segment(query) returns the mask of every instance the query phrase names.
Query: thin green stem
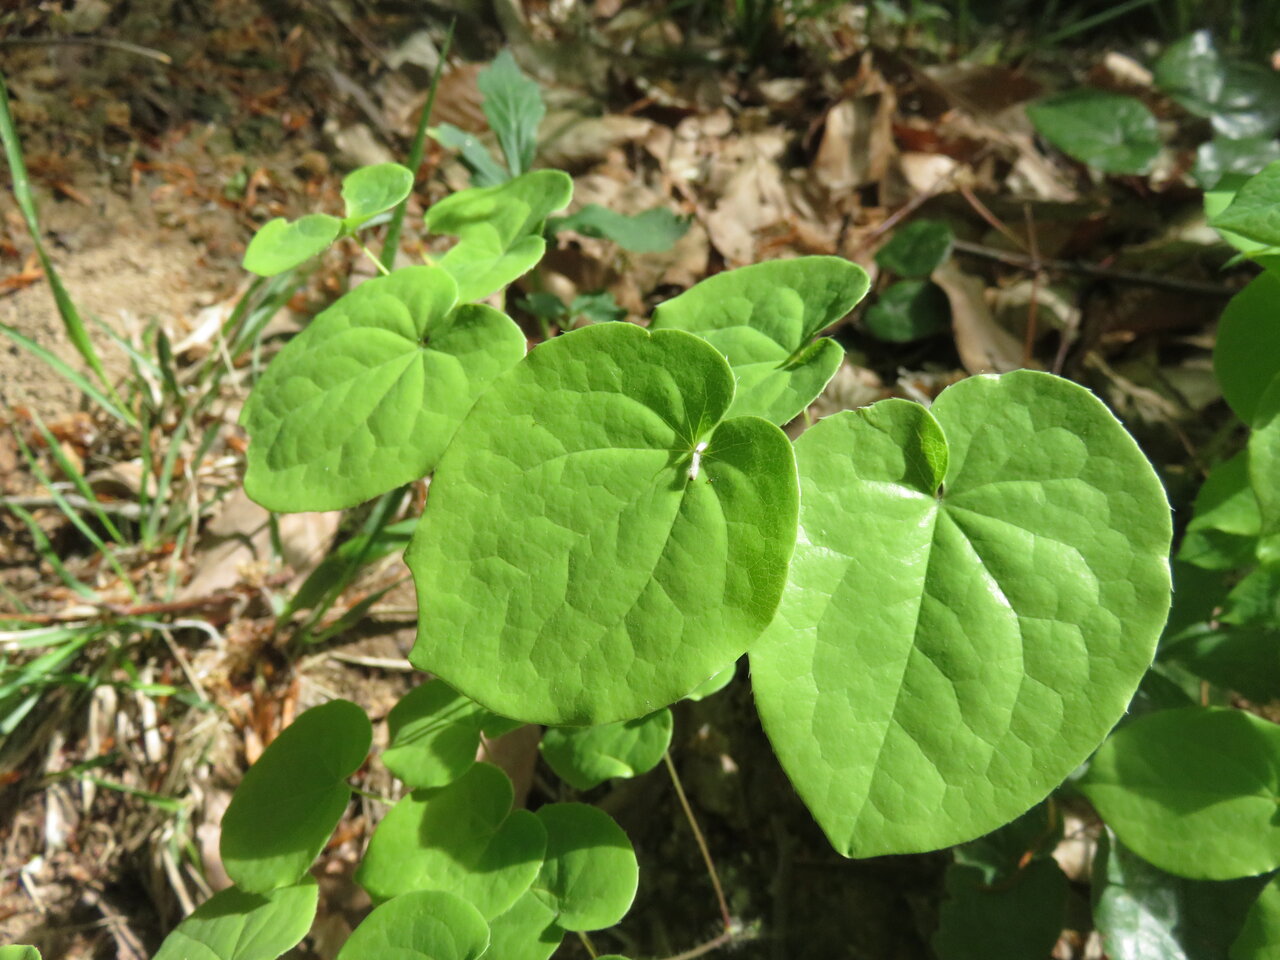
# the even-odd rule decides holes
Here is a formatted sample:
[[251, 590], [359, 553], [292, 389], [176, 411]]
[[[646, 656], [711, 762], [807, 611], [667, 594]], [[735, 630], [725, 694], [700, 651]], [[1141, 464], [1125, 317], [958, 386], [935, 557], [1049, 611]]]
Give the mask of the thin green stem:
[[374, 265], [378, 271], [382, 276], [388, 276], [391, 272], [375, 254], [364, 244], [358, 240], [356, 241], [362, 251]]
[[662, 756], [685, 816], [691, 828], [707, 869], [713, 887], [724, 925], [726, 936], [731, 936], [733, 927], [732, 918], [715, 865], [704, 837], [694, 815], [671, 757], [667, 750]]
[[588, 952], [590, 958], [595, 958], [599, 956], [597, 951], [588, 935], [582, 931], [577, 932], [579, 938]]

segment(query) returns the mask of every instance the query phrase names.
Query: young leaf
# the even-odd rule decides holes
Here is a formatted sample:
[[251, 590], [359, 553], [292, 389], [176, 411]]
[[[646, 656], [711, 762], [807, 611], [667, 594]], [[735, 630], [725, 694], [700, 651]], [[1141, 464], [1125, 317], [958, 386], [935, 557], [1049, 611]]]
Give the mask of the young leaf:
[[1140, 101], [1132, 97], [1088, 89], [1081, 89], [1046, 98], [1028, 106], [1027, 113], [1037, 131], [1051, 143], [1078, 161], [1107, 173], [1120, 174], [1143, 174], [1149, 171], [1161, 145], [1156, 119]]
[[546, 859], [531, 891], [547, 906], [555, 911], [557, 924], [568, 931], [590, 931], [613, 926], [625, 916], [634, 899], [638, 884], [638, 867], [634, 852], [626, 835], [608, 814], [592, 806], [576, 803], [553, 803], [540, 807], [536, 815], [547, 830]]
[[508, 910], [530, 886], [542, 865], [547, 836], [540, 821], [526, 810], [511, 811], [513, 788], [505, 773], [488, 764], [478, 763], [455, 781], [442, 789], [416, 791], [396, 804], [377, 827], [355, 877], [377, 903], [414, 890], [444, 890], [463, 897], [488, 920]]
[[969, 839], [1007, 822], [1042, 798], [1087, 757], [1123, 713], [1150, 662], [1169, 606], [1170, 516], [1161, 485], [1139, 448], [1105, 407], [1087, 390], [1046, 373], [1022, 371], [970, 378], [943, 391], [930, 410], [895, 399], [824, 419], [796, 442], [802, 489], [801, 533], [779, 615], [751, 652], [752, 680], [765, 729], [791, 780], [837, 850], [852, 857], [933, 849]]
[[564, 230], [571, 230], [592, 237], [602, 237], [629, 251], [640, 253], [663, 252], [670, 249], [682, 238], [689, 228], [689, 221], [664, 208], [654, 208], [635, 215], [622, 215], [596, 204], [588, 204], [570, 216], [556, 219], [549, 224], [549, 232], [554, 233]]
[[1266, 878], [1248, 878], [1230, 881], [1194, 881], [1171, 875], [1146, 862], [1122, 844], [1104, 835], [1094, 862], [1094, 917], [1110, 960], [1222, 960]]
[[868, 332], [880, 340], [901, 343], [911, 342], [946, 331], [950, 325], [951, 314], [948, 297], [941, 287], [927, 280], [908, 280], [893, 284], [884, 290], [876, 301], [866, 312], [864, 319]]
[[335, 700], [304, 712], [272, 742], [248, 772], [234, 794], [222, 821], [221, 854], [227, 873], [238, 886], [252, 893], [262, 893], [297, 882], [322, 850], [346, 808], [351, 792], [345, 780], [365, 762], [373, 733], [365, 711], [349, 701]]
[[232, 887], [217, 893], [180, 923], [164, 941], [153, 960], [275, 960], [298, 944], [310, 929], [317, 910], [318, 886], [314, 878], [306, 877], [299, 883], [273, 890], [263, 894], [251, 893]]
[[1192, 879], [1223, 880], [1257, 874], [1280, 867], [1280, 826], [1274, 817], [1280, 797], [1280, 727], [1239, 710], [1199, 707], [1151, 713], [1116, 731], [1098, 750], [1080, 786], [1125, 846], [1164, 871]]
[[589, 727], [552, 727], [545, 732], [539, 747], [543, 756], [556, 774], [578, 790], [588, 790], [611, 778], [630, 778], [646, 772], [655, 767], [670, 744], [673, 728], [673, 719], [669, 709], [664, 708], [642, 718]]
[[439, 680], [431, 680], [414, 689], [394, 706], [388, 716], [389, 745], [381, 755], [388, 770], [413, 789], [445, 786], [464, 774], [474, 764], [483, 725], [492, 715]]
[[845, 351], [831, 339], [814, 340], [819, 332], [844, 317], [865, 294], [870, 283], [863, 269], [841, 258], [816, 256], [758, 264], [711, 276], [680, 295], [657, 306], [649, 329], [678, 329], [698, 334], [728, 358], [738, 384], [730, 416], [758, 416], [780, 425], [795, 417], [821, 392], [838, 367]]
[[469, 903], [451, 893], [433, 890], [419, 890], [402, 894], [375, 908], [353, 932], [337, 955], [338, 960], [476, 960], [489, 949], [490, 931], [484, 917]]
[[438, 468], [424, 516], [405, 556], [424, 604], [411, 660], [500, 715], [552, 725], [604, 723], [641, 716], [678, 699], [741, 655], [773, 616], [793, 546], [798, 494], [790, 445], [779, 429], [754, 417], [722, 420], [733, 398], [733, 377], [721, 355], [699, 339], [678, 331], [648, 332], [631, 324], [585, 326], [541, 345], [481, 398]]
[[1245, 182], [1225, 209], [1212, 219], [1211, 224], [1218, 229], [1226, 230], [1270, 247], [1280, 245], [1280, 161], [1276, 161]]
[[277, 355], [251, 395], [241, 419], [250, 435], [245, 486], [249, 496], [267, 508], [287, 512], [346, 508], [420, 477], [432, 470], [470, 407], [492, 380], [519, 360], [525, 351], [525, 337], [508, 317], [484, 305], [456, 306], [456, 286], [444, 270], [424, 266], [403, 268], [390, 275], [365, 282], [319, 315]]
[[329, 215], [316, 213], [305, 216], [295, 221], [278, 218], [270, 221], [259, 229], [247, 247], [242, 263], [244, 269], [264, 277], [270, 277], [295, 267], [326, 249], [338, 236], [342, 229], [342, 221]]
[[564, 939], [565, 930], [555, 923], [555, 911], [543, 903], [539, 896], [531, 890], [521, 896], [510, 909], [493, 919], [489, 924], [491, 937], [490, 956], [495, 960], [547, 960]]
[[908, 279], [927, 278], [950, 254], [954, 238], [951, 228], [944, 222], [925, 219], [913, 221], [895, 232], [890, 240], [875, 255], [876, 262], [881, 268]]
[[429, 208], [425, 218], [426, 225], [432, 232], [459, 237], [458, 243], [441, 258], [439, 265], [457, 280], [459, 298], [464, 301], [480, 300], [521, 276], [535, 265], [545, 252], [546, 242], [539, 232], [548, 214], [565, 207], [572, 197], [572, 180], [566, 173], [541, 169], [497, 186], [472, 188], [455, 193]]
[[512, 176], [518, 177], [530, 169], [536, 151], [538, 126], [545, 112], [540, 89], [537, 83], [522, 74], [509, 50], [504, 49], [489, 66], [477, 74], [476, 83], [484, 98], [482, 108], [491, 128], [497, 136]]
[[1242, 929], [1230, 949], [1230, 960], [1280, 960], [1280, 888], [1280, 878], [1273, 876], [1254, 902], [1247, 915]]
[[413, 173], [397, 163], [384, 163], [355, 170], [344, 179], [342, 186], [342, 194], [345, 206], [345, 225], [348, 230], [354, 230], [372, 217], [397, 205], [411, 193], [414, 182]]
[[472, 172], [472, 185], [477, 187], [494, 186], [505, 182], [512, 177], [492, 156], [486, 146], [474, 136], [451, 124], [442, 123], [430, 131], [434, 139], [446, 148], [458, 150], [464, 163]]
[[1274, 135], [1280, 128], [1280, 78], [1265, 67], [1221, 56], [1215, 48], [1209, 31], [1201, 30], [1169, 46], [1153, 67], [1156, 84], [1192, 113], [1210, 119], [1216, 131], [1226, 137], [1260, 137]]
[[1227, 402], [1244, 422], [1251, 424], [1264, 392], [1280, 371], [1280, 323], [1276, 323], [1276, 304], [1280, 302], [1280, 278], [1265, 270], [1231, 299], [1220, 318], [1214, 352], [1214, 369]]

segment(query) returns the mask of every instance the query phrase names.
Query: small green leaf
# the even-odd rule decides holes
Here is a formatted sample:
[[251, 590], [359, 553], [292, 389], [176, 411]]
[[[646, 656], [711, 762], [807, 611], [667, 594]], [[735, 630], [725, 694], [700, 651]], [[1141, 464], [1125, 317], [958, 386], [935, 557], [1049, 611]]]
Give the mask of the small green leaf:
[[[1224, 174], [1213, 189], [1206, 189], [1204, 196], [1204, 209], [1206, 220], [1211, 223], [1230, 206], [1236, 195], [1248, 178], [1238, 174]], [[1256, 242], [1227, 230], [1216, 230], [1225, 241], [1246, 257], [1255, 258], [1270, 254], [1274, 249], [1268, 245]]]
[[1230, 300], [1220, 319], [1214, 351], [1214, 369], [1227, 402], [1244, 423], [1251, 423], [1264, 392], [1280, 371], [1280, 324], [1277, 320], [1277, 305], [1280, 301], [1280, 278], [1265, 270]]
[[589, 727], [552, 727], [545, 732], [540, 747], [543, 756], [558, 776], [578, 790], [588, 790], [611, 778], [630, 778], [649, 771], [659, 762], [670, 743], [673, 729], [673, 719], [669, 709], [664, 708], [642, 718]]
[[393, 707], [388, 716], [389, 745], [382, 754], [383, 762], [392, 773], [412, 789], [441, 787], [453, 782], [474, 765], [483, 725], [493, 714], [459, 694], [441, 680], [431, 680], [412, 690]]
[[242, 263], [244, 269], [264, 277], [270, 277], [295, 267], [326, 249], [338, 236], [344, 226], [341, 220], [325, 214], [309, 214], [295, 221], [278, 218], [270, 221], [258, 230], [246, 250]]
[[1248, 462], [1250, 482], [1260, 513], [1260, 537], [1257, 550], [1259, 560], [1265, 565], [1274, 565], [1280, 562], [1280, 373], [1278, 373], [1262, 395], [1254, 412], [1248, 444]]
[[1280, 877], [1273, 877], [1254, 902], [1247, 915], [1242, 929], [1230, 949], [1230, 960], [1280, 960]]
[[1261, 530], [1261, 516], [1256, 495], [1249, 483], [1247, 450], [1214, 466], [1209, 473], [1197, 494], [1191, 518], [1177, 554], [1178, 561], [1206, 570], [1230, 570], [1251, 562]]
[[821, 331], [844, 317], [865, 294], [870, 283], [863, 269], [841, 258], [816, 256], [767, 262], [714, 275], [656, 308], [649, 328], [685, 330], [703, 337], [727, 357], [737, 380], [737, 390], [729, 416], [759, 416], [779, 425], [790, 421], [816, 398], [836, 371], [843, 357], [843, 349], [831, 339], [814, 340]]
[[342, 195], [345, 206], [345, 227], [352, 231], [374, 216], [394, 207], [408, 197], [412, 190], [414, 182], [413, 173], [397, 163], [384, 163], [355, 170], [344, 179], [342, 186]]
[[1135, 442], [1089, 391], [1046, 373], [1020, 371], [966, 379], [942, 392], [930, 410], [896, 399], [826, 418], [795, 443], [802, 488], [801, 531], [780, 613], [750, 653], [754, 691], [766, 732], [794, 785], [838, 851], [860, 857], [937, 848], [972, 838], [1005, 823], [1044, 797], [1082, 762], [1123, 714], [1151, 659], [1169, 606], [1170, 517], [1161, 484]]
[[596, 204], [589, 204], [567, 217], [556, 219], [549, 224], [549, 233], [570, 230], [587, 236], [604, 238], [631, 252], [643, 253], [664, 252], [672, 248], [688, 230], [690, 221], [666, 208], [654, 208], [635, 215], [623, 215]]
[[875, 255], [876, 263], [882, 268], [907, 279], [918, 279], [927, 277], [948, 258], [951, 252], [954, 236], [949, 226], [944, 222], [920, 218], [893, 232], [893, 236]]
[[629, 910], [638, 887], [638, 866], [633, 849], [625, 834], [609, 815], [592, 806], [576, 803], [555, 803], [542, 806], [536, 813], [547, 832], [546, 859], [533, 887], [534, 894], [556, 913], [556, 923], [568, 931], [588, 931], [606, 928], [619, 922]]
[[484, 97], [482, 108], [491, 128], [497, 136], [512, 175], [517, 177], [530, 169], [536, 150], [538, 128], [545, 111], [539, 85], [521, 72], [509, 50], [504, 49], [488, 67], [478, 73], [476, 78], [477, 86]]
[[429, 132], [445, 148], [458, 150], [464, 163], [472, 172], [472, 186], [481, 187], [498, 185], [510, 180], [511, 176], [503, 166], [495, 160], [485, 145], [473, 135], [451, 124], [443, 123]]
[[1061, 934], [1066, 907], [1067, 879], [1053, 859], [1037, 859], [996, 885], [986, 883], [981, 868], [957, 862], [948, 867], [945, 877], [946, 898], [940, 908], [939, 927], [931, 942], [938, 956], [947, 960], [989, 960], [994, 957], [1013, 958], [1047, 957]]
[[735, 677], [738, 664], [734, 663], [713, 675], [697, 687], [683, 699], [699, 701], [718, 692], [728, 685]]
[[489, 949], [490, 931], [484, 917], [469, 903], [451, 893], [433, 890], [418, 890], [402, 894], [375, 908], [353, 932], [337, 955], [337, 960], [476, 960]]
[[261, 894], [249, 893], [233, 887], [216, 894], [179, 924], [166, 938], [153, 960], [275, 960], [298, 944], [310, 929], [317, 910], [318, 886], [314, 878], [306, 877], [302, 882]]
[[1280, 867], [1280, 828], [1275, 815], [1280, 796], [1280, 727], [1238, 710], [1194, 707], [1148, 714], [1117, 731], [1098, 750], [1080, 786], [1123, 843], [1161, 870], [1192, 879], [1224, 880], [1257, 874]]
[[1192, 113], [1209, 119], [1219, 134], [1233, 138], [1270, 136], [1280, 130], [1280, 77], [1265, 67], [1222, 56], [1215, 48], [1209, 31], [1201, 30], [1169, 46], [1156, 63], [1153, 71], [1156, 84]]
[[233, 881], [247, 892], [262, 893], [298, 882], [325, 845], [346, 808], [351, 792], [345, 780], [363, 764], [371, 745], [372, 729], [364, 710], [347, 700], [335, 700], [304, 712], [272, 742], [245, 775], [222, 820], [221, 851], [224, 867]]
[[1149, 171], [1161, 145], [1156, 119], [1140, 101], [1132, 97], [1088, 89], [1080, 89], [1043, 99], [1027, 107], [1027, 112], [1037, 131], [1051, 143], [1078, 161], [1107, 173], [1120, 174], [1143, 174]]
[[871, 334], [881, 340], [901, 343], [910, 342], [941, 333], [949, 329], [951, 316], [949, 301], [945, 292], [938, 285], [926, 280], [909, 280], [896, 283], [885, 289], [865, 314], [864, 323]]
[[581, 317], [591, 323], [616, 322], [626, 319], [627, 311], [617, 303], [612, 293], [608, 291], [578, 294], [568, 307], [567, 314], [571, 317]]
[[1271, 136], [1253, 137], [1238, 139], [1217, 136], [1212, 140], [1202, 144], [1198, 147], [1193, 175], [1203, 188], [1210, 191], [1226, 178], [1239, 175], [1252, 176], [1274, 161], [1280, 160], [1280, 142]]
[[1211, 223], [1215, 228], [1228, 231], [1269, 247], [1280, 245], [1280, 161], [1275, 161], [1245, 182], [1235, 194], [1229, 205], [1212, 219]]
[[493, 960], [547, 960], [564, 939], [565, 930], [555, 923], [555, 911], [544, 904], [539, 896], [531, 890], [521, 896], [511, 908], [490, 922], [491, 945], [489, 957]]
[[457, 280], [459, 298], [465, 301], [480, 300], [523, 275], [539, 261], [545, 251], [546, 243], [540, 232], [547, 215], [566, 206], [572, 197], [572, 180], [566, 173], [541, 169], [496, 186], [472, 188], [455, 193], [429, 208], [425, 218], [428, 229], [436, 233], [459, 237], [458, 243], [440, 259], [439, 265]]
[[448, 786], [435, 790], [418, 790], [396, 804], [377, 827], [355, 877], [377, 903], [414, 890], [444, 890], [463, 897], [488, 920], [508, 910], [531, 885], [541, 866], [547, 837], [540, 821], [526, 810], [511, 811], [513, 789], [509, 778], [494, 766], [479, 762]]
[[[35, 947], [26, 945], [11, 945], [0, 947], [0, 960], [42, 960], [41, 953]], [[199, 960], [193, 956], [192, 960]]]
[[749, 417], [722, 420], [733, 396], [733, 376], [722, 357], [700, 339], [678, 331], [648, 332], [629, 323], [586, 326], [542, 344], [481, 398], [436, 471], [428, 504], [406, 557], [424, 604], [411, 660], [498, 714], [553, 725], [585, 725], [639, 717], [679, 699], [740, 656], [773, 616], [793, 546], [797, 490], [790, 443], [774, 425]]
[[250, 437], [245, 487], [251, 498], [269, 509], [288, 512], [347, 508], [431, 472], [476, 398], [500, 374], [515, 364], [525, 352], [525, 337], [510, 318], [484, 305], [455, 306], [457, 289], [449, 275], [440, 269], [419, 265], [362, 284], [319, 315], [279, 353], [253, 391], [241, 417]]
[[1122, 844], [1104, 835], [1094, 862], [1094, 917], [1110, 960], [1222, 960], [1266, 878], [1251, 878], [1229, 881], [1194, 881], [1171, 875], [1146, 862]]

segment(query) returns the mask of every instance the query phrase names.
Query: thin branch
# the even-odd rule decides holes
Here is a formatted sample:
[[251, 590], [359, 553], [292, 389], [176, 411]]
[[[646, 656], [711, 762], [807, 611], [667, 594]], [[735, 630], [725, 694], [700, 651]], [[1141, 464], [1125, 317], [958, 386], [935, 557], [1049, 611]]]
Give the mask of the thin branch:
[[167, 65], [173, 64], [172, 58], [163, 52], [129, 42], [104, 38], [74, 35], [61, 37], [14, 37], [0, 39], [0, 46], [35, 46], [74, 45], [93, 46], [117, 50], [150, 58]]
[[732, 931], [727, 930], [709, 941], [676, 955], [666, 958], [666, 960], [695, 960], [695, 958], [701, 957], [733, 942], [734, 938]]
[[725, 929], [725, 936], [731, 936], [733, 928], [732, 918], [715, 865], [704, 836], [696, 820], [669, 752], [665, 751], [663, 757], [665, 764], [685, 816], [691, 828], [709, 874], [721, 914]]

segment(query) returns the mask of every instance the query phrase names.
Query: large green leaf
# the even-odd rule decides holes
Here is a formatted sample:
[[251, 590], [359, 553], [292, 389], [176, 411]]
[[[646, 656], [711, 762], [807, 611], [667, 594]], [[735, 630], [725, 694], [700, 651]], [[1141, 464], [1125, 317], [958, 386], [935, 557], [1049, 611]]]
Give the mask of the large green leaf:
[[277, 355], [251, 395], [241, 418], [250, 435], [245, 486], [249, 496], [267, 508], [284, 512], [337, 509], [351, 506], [423, 476], [432, 470], [477, 396], [501, 373], [519, 361], [525, 350], [525, 336], [508, 317], [484, 305], [455, 305], [458, 293], [451, 277], [443, 270], [424, 266], [405, 268], [362, 284], [319, 315]]
[[464, 774], [474, 764], [483, 726], [494, 716], [490, 712], [459, 694], [441, 680], [431, 680], [412, 690], [393, 707], [387, 718], [390, 743], [381, 756], [386, 767], [408, 786], [415, 789], [445, 786]]
[[451, 893], [433, 890], [419, 890], [402, 894], [374, 909], [360, 924], [339, 951], [337, 960], [476, 960], [489, 949], [490, 932], [484, 917], [469, 903]]
[[[1280, 562], [1280, 373], [1278, 373], [1262, 395], [1254, 412], [1251, 435], [1248, 444], [1248, 460], [1250, 481], [1260, 512], [1260, 537], [1257, 550], [1259, 560], [1270, 566]], [[1276, 322], [1280, 324], [1280, 303], [1278, 301]]]
[[245, 775], [222, 820], [221, 855], [227, 874], [245, 891], [260, 893], [298, 882], [331, 836], [352, 794], [345, 780], [365, 762], [373, 732], [363, 709], [346, 700], [335, 700], [304, 712], [272, 742]]
[[1170, 873], [1193, 879], [1221, 880], [1257, 874], [1280, 867], [1280, 828], [1275, 815], [1280, 796], [1280, 727], [1238, 710], [1192, 707], [1149, 714], [1116, 731], [1097, 752], [1080, 786], [1122, 842], [1144, 859]]
[[233, 887], [216, 894], [179, 924], [165, 940], [153, 960], [274, 960], [297, 945], [310, 929], [316, 913], [319, 887], [314, 879], [307, 877], [300, 883], [261, 894], [248, 893]]
[[1228, 881], [1192, 881], [1161, 871], [1118, 842], [1104, 837], [1094, 862], [1094, 918], [1110, 960], [1222, 960], [1241, 926], [1247, 911], [1266, 878], [1250, 878]]
[[372, 217], [397, 205], [411, 193], [414, 182], [413, 172], [396, 163], [384, 163], [355, 170], [344, 179], [341, 189], [345, 207], [345, 224], [348, 230], [356, 229]]
[[589, 931], [612, 926], [623, 918], [633, 902], [638, 884], [638, 867], [634, 851], [624, 832], [609, 815], [595, 807], [578, 803], [553, 803], [539, 808], [537, 816], [547, 831], [546, 859], [532, 889], [533, 893], [556, 914], [555, 923], [566, 930]]
[[491, 128], [497, 136], [512, 176], [518, 176], [530, 169], [536, 150], [538, 126], [546, 111], [538, 84], [522, 74], [509, 50], [504, 49], [486, 69], [480, 71], [476, 78], [477, 86], [484, 97], [482, 108]]
[[729, 416], [755, 415], [781, 425], [796, 416], [821, 392], [840, 364], [844, 351], [831, 339], [814, 340], [819, 332], [844, 317], [866, 293], [870, 282], [861, 267], [840, 258], [818, 256], [768, 262], [717, 274], [655, 308], [650, 329], [679, 329], [700, 335], [728, 358], [739, 385]]
[[488, 960], [547, 960], [563, 940], [565, 931], [555, 923], [556, 912], [544, 903], [539, 895], [531, 890], [521, 896], [511, 908], [490, 922], [491, 944]]
[[1247, 915], [1242, 929], [1230, 949], [1230, 960], [1280, 960], [1280, 877], [1273, 877], [1254, 902]]
[[664, 708], [642, 718], [589, 727], [552, 727], [545, 732], [540, 744], [541, 753], [556, 774], [578, 790], [588, 790], [611, 778], [631, 778], [652, 769], [661, 759], [670, 744], [673, 728], [673, 719], [669, 709]]
[[1153, 71], [1157, 85], [1193, 113], [1209, 119], [1218, 133], [1233, 138], [1270, 136], [1280, 129], [1280, 77], [1265, 67], [1221, 56], [1215, 47], [1209, 31], [1202, 30], [1170, 45], [1156, 63]]
[[526, 810], [511, 811], [513, 790], [510, 780], [495, 766], [479, 762], [451, 784], [437, 790], [419, 790], [397, 803], [377, 827], [355, 878], [377, 902], [416, 890], [444, 890], [463, 897], [488, 920], [508, 910], [530, 886], [541, 867], [547, 840], [541, 821]]
[[258, 230], [246, 250], [242, 263], [244, 269], [262, 276], [273, 276], [299, 265], [324, 250], [337, 238], [343, 227], [342, 221], [329, 215], [316, 213], [304, 216], [295, 222], [280, 218], [270, 221]]
[[642, 253], [668, 251], [688, 231], [689, 221], [664, 208], [654, 208], [635, 215], [622, 215], [596, 204], [589, 204], [567, 217], [556, 219], [548, 225], [551, 233], [566, 229], [590, 236], [607, 238], [626, 250]]
[[432, 206], [425, 216], [426, 226], [433, 232], [458, 237], [458, 243], [439, 260], [439, 266], [456, 279], [459, 299], [467, 302], [482, 299], [518, 278], [534, 266], [545, 252], [546, 244], [540, 232], [547, 215], [565, 207], [572, 197], [572, 180], [566, 173], [553, 170], [538, 170], [494, 186], [472, 188], [455, 193]]
[[1027, 113], [1038, 132], [1056, 147], [1082, 163], [1107, 173], [1122, 174], [1142, 174], [1149, 171], [1161, 145], [1156, 119], [1140, 101], [1132, 97], [1089, 89], [1080, 89], [1049, 97], [1028, 106]]
[[1123, 713], [1150, 661], [1169, 606], [1170, 517], [1161, 485], [1133, 440], [1092, 393], [1049, 374], [1023, 371], [968, 379], [943, 391], [930, 410], [896, 398], [828, 418], [804, 434], [796, 444], [802, 491], [801, 530], [784, 600], [774, 623], [751, 651], [752, 679], [763, 724], [788, 775], [837, 850], [852, 857], [930, 849], [970, 839], [1005, 823], [1045, 796], [1088, 755]]
[[641, 716], [680, 698], [742, 654], [768, 623], [778, 603], [794, 541], [798, 493], [790, 444], [775, 426], [755, 418], [722, 419], [733, 398], [733, 376], [718, 352], [690, 334], [618, 324], [587, 326], [541, 345], [483, 396], [438, 467], [424, 516], [405, 556], [424, 602], [412, 661], [500, 715], [553, 725], [604, 723]]
[[1214, 353], [1214, 368], [1226, 401], [1243, 421], [1251, 423], [1264, 392], [1280, 370], [1280, 278], [1265, 270], [1230, 300], [1220, 319]]

